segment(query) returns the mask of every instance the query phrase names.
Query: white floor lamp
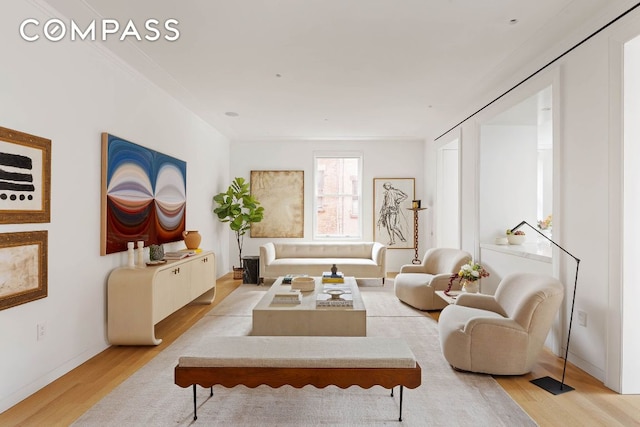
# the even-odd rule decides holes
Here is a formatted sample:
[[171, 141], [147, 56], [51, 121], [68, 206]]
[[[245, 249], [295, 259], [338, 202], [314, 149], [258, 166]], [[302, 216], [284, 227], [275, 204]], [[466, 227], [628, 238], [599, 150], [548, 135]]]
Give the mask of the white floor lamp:
[[555, 395], [562, 394], [574, 390], [574, 388], [565, 384], [564, 383], [569, 347], [575, 302], [577, 286], [578, 274], [580, 260], [534, 227], [525, 221], [523, 221], [509, 231], [512, 233], [522, 226], [527, 225], [539, 234], [571, 257], [576, 261], [576, 269], [571, 310], [569, 326], [563, 367], [562, 380], [558, 381], [555, 379], [548, 376], [532, 380], [530, 382]]

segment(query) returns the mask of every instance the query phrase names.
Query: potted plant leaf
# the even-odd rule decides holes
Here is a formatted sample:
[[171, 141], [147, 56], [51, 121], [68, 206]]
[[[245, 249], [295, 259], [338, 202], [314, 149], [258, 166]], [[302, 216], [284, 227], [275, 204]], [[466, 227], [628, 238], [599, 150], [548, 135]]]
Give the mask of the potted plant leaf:
[[241, 279], [243, 270], [242, 263], [242, 252], [244, 236], [246, 232], [250, 229], [251, 224], [259, 222], [263, 219], [264, 209], [260, 204], [250, 193], [249, 188], [249, 184], [244, 178], [236, 177], [226, 191], [215, 195], [212, 200], [218, 205], [213, 211], [221, 222], [228, 223], [230, 228], [235, 234], [239, 252], [239, 268], [233, 267], [234, 273], [234, 279]]

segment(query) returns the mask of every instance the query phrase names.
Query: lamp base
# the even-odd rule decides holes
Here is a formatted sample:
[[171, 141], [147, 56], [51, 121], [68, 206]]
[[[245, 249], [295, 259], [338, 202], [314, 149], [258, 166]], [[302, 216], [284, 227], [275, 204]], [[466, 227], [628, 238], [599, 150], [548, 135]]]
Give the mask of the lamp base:
[[530, 382], [551, 393], [557, 395], [565, 393], [574, 390], [574, 388], [558, 381], [548, 376], [532, 380]]

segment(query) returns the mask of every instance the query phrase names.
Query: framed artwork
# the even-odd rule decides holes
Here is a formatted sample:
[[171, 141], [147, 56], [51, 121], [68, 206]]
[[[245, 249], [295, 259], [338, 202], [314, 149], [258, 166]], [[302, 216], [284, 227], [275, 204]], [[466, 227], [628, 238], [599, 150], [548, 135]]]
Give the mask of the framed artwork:
[[15, 306], [46, 297], [48, 290], [47, 282], [48, 278], [47, 262], [48, 258], [48, 231], [34, 231], [30, 232], [0, 233], [0, 310]]
[[144, 241], [146, 246], [182, 240], [186, 216], [186, 162], [133, 143], [104, 132], [102, 138], [101, 242], [101, 255], [127, 250], [127, 241]]
[[267, 237], [272, 238], [280, 237], [287, 238], [302, 238], [304, 234], [304, 171], [251, 171], [250, 182], [250, 192], [264, 208], [264, 216], [261, 222], [251, 224], [250, 235], [253, 238]]
[[415, 178], [374, 178], [374, 241], [385, 244], [390, 249], [414, 249], [414, 235], [412, 203], [415, 197]]
[[5, 224], [14, 223], [50, 223], [50, 190], [51, 168], [51, 141], [47, 139], [5, 128], [0, 126], [0, 223]]

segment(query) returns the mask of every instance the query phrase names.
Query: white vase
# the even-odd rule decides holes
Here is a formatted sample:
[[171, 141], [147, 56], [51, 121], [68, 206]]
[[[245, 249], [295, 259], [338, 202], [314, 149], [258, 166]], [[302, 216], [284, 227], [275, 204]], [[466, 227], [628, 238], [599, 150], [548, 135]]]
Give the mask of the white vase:
[[479, 285], [478, 281], [465, 281], [462, 286], [462, 290], [467, 293], [478, 293], [479, 291]]

